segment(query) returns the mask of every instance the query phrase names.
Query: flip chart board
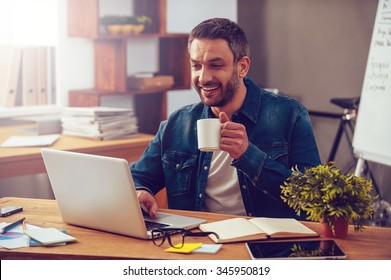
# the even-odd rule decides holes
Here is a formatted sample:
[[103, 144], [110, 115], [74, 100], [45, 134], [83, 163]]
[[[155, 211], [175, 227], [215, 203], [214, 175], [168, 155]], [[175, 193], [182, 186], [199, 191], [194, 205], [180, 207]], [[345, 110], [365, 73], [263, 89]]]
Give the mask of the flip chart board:
[[364, 79], [355, 131], [353, 139], [353, 146], [355, 154], [362, 159], [376, 162], [387, 165], [391, 165], [391, 0], [379, 0], [372, 36]]

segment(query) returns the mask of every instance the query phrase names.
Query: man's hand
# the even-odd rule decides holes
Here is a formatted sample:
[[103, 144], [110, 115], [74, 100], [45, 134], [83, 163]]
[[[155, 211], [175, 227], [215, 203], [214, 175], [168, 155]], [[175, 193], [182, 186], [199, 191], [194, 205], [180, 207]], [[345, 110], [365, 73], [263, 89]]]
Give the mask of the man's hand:
[[157, 216], [158, 206], [156, 201], [152, 195], [147, 191], [143, 190], [136, 190], [138, 200], [140, 205], [145, 211], [149, 213], [149, 214], [152, 218], [156, 218]]
[[222, 124], [221, 138], [220, 149], [229, 153], [232, 158], [237, 159], [241, 157], [245, 152], [249, 146], [249, 143], [245, 127], [242, 124], [231, 122], [229, 118], [225, 112], [219, 112], [219, 118]]

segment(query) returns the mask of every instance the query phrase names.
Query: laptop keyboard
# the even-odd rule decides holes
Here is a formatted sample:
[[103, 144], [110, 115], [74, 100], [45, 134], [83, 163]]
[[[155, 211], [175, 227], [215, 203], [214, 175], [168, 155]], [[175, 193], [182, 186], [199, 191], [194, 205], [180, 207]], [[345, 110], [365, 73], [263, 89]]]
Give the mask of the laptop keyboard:
[[[155, 222], [144, 220], [146, 227], [147, 231], [154, 230], [152, 229], [157, 229], [169, 226], [171, 225], [167, 224]], [[144, 217], [150, 217], [148, 213], [142, 208], [141, 209], [142, 213]]]
[[148, 231], [150, 230], [157, 229], [169, 226], [168, 224], [153, 222], [149, 221], [145, 221], [145, 224]]

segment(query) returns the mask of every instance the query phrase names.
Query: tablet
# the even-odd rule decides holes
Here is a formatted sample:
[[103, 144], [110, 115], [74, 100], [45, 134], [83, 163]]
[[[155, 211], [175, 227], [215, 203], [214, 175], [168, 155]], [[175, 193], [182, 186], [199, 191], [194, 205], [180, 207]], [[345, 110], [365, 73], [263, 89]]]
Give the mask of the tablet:
[[283, 241], [269, 241], [247, 242], [246, 245], [252, 259], [345, 259], [346, 255], [334, 240], [321, 240], [318, 239], [314, 240]]

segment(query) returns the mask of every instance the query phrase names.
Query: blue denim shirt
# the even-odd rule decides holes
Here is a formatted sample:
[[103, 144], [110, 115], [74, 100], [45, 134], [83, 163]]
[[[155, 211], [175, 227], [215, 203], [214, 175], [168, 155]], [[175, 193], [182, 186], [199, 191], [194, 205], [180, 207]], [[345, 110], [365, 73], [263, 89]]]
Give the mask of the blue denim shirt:
[[[238, 160], [233, 160], [232, 165], [236, 167], [242, 196], [247, 214], [251, 216], [274, 217], [295, 217], [295, 213], [280, 198], [281, 190], [280, 186], [291, 173], [291, 168], [295, 166], [302, 170], [306, 167], [320, 165], [320, 159], [307, 109], [297, 101], [284, 96], [276, 95], [260, 88], [249, 79], [245, 78], [247, 93], [245, 101], [241, 109], [232, 116], [232, 121], [245, 125], [250, 145], [246, 152]], [[131, 171], [136, 187], [146, 189], [155, 194], [164, 187], [166, 187], [169, 208], [175, 209], [199, 211], [203, 204], [209, 169], [211, 164], [212, 152], [200, 152], [197, 147], [197, 134], [196, 123], [198, 119], [210, 118], [214, 117], [210, 108], [201, 103], [186, 106], [171, 114], [168, 120], [162, 122], [154, 139], [147, 148], [138, 162], [131, 167]]]

